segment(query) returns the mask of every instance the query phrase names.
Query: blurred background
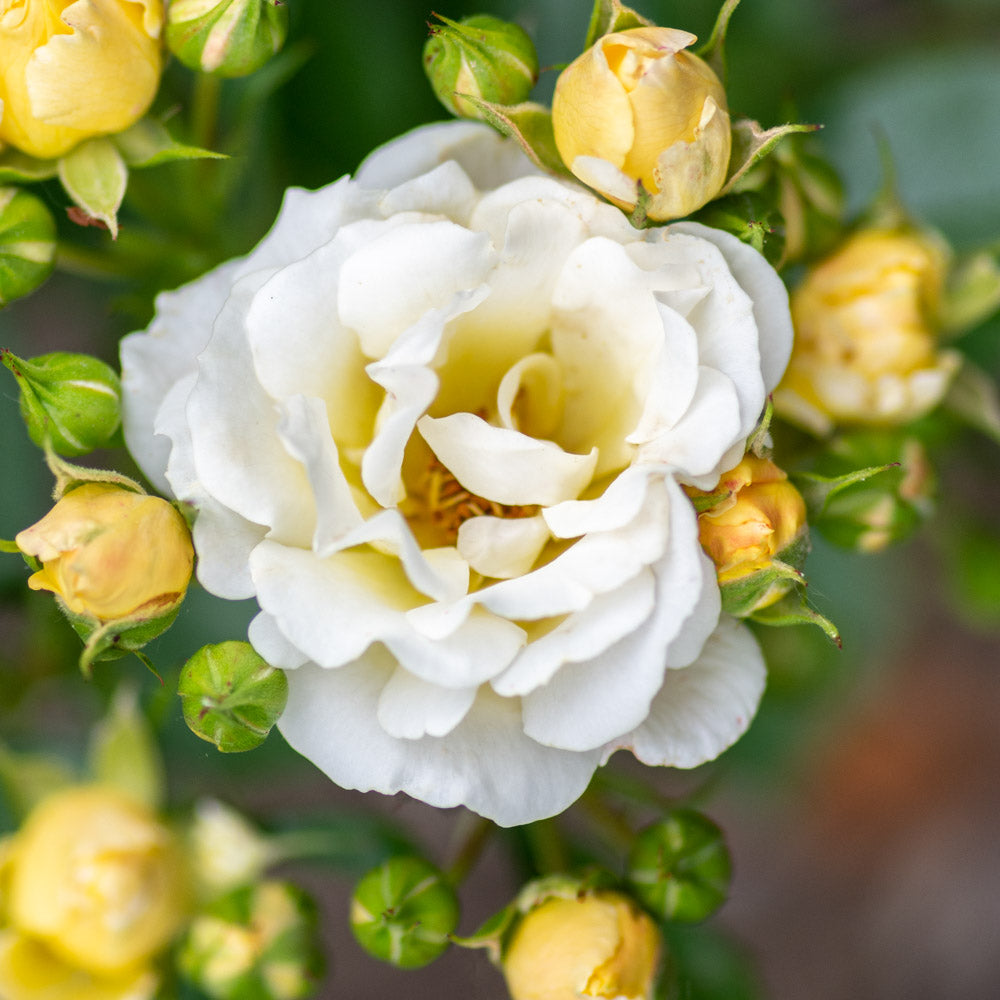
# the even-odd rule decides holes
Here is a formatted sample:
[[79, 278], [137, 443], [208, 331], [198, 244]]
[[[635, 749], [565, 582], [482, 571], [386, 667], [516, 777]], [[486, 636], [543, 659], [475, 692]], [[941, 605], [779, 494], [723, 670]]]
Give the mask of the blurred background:
[[[704, 1000], [840, 1000], [987, 1000], [1000, 995], [1000, 460], [999, 445], [968, 432], [945, 435], [934, 455], [943, 500], [919, 536], [883, 554], [858, 557], [818, 541], [807, 565], [812, 603], [842, 629], [843, 651], [806, 627], [763, 632], [772, 672], [764, 705], [748, 736], [722, 759], [691, 774], [647, 773], [667, 795], [688, 795], [726, 830], [736, 867], [731, 900], [707, 926], [676, 937], [675, 946], [702, 974]], [[259, 75], [223, 84], [219, 121], [191, 124], [191, 74], [171, 66], [156, 109], [174, 116], [179, 136], [196, 126], [230, 161], [168, 165], [133, 175], [117, 245], [108, 253], [106, 233], [74, 232], [74, 249], [42, 290], [0, 312], [0, 345], [26, 357], [54, 349], [88, 351], [115, 363], [117, 338], [149, 321], [153, 295], [253, 246], [270, 225], [286, 186], [317, 187], [355, 169], [369, 150], [411, 127], [445, 117], [420, 69], [429, 0], [376, 5], [289, 0], [292, 28], [285, 54]], [[729, 28], [730, 109], [769, 126], [793, 119], [824, 123], [821, 146], [844, 176], [850, 212], [862, 210], [879, 185], [878, 135], [887, 137], [907, 207], [960, 249], [1000, 240], [1000, 13], [994, 0], [744, 0]], [[186, 731], [174, 692], [179, 665], [203, 643], [242, 637], [253, 606], [223, 603], [193, 588], [174, 628], [146, 650], [163, 674], [163, 686], [134, 659], [99, 666], [90, 685], [76, 671], [77, 642], [47, 596], [26, 592], [24, 564], [8, 555], [0, 561], [0, 740], [12, 749], [56, 749], [74, 758], [118, 677], [131, 672], [163, 737], [174, 805], [213, 793], [279, 826], [297, 817], [336, 817], [343, 850], [329, 865], [298, 866], [291, 874], [320, 897], [332, 970], [323, 996], [373, 1000], [398, 993], [429, 1000], [451, 993], [490, 1000], [506, 996], [501, 978], [481, 954], [455, 950], [421, 972], [398, 972], [363, 955], [348, 933], [346, 906], [354, 876], [379, 858], [382, 843], [365, 816], [388, 816], [440, 861], [458, 817], [407, 800], [341, 792], [273, 735], [261, 751], [226, 758]], [[9, 378], [0, 394], [0, 537], [11, 538], [47, 510], [51, 479], [18, 419], [15, 386]], [[534, 35], [543, 67], [566, 63], [581, 49], [590, 12], [589, 0], [494, 0], [487, 12], [519, 22]], [[522, 880], [516, 836], [493, 842], [463, 890], [465, 932], [505, 904]], [[717, 11], [714, 1], [635, 2], [648, 18], [707, 37]], [[967, 335], [961, 347], [988, 371], [1000, 376], [1000, 319]], [[478, 4], [450, 0], [438, 10], [453, 18], [484, 11]], [[642, 772], [620, 753], [610, 766], [626, 776]], [[88, 460], [128, 470], [123, 452]], [[65, 195], [45, 187], [52, 209], [64, 215]], [[557, 73], [546, 72], [538, 96], [547, 100]], [[164, 264], [164, 240], [177, 250]]]

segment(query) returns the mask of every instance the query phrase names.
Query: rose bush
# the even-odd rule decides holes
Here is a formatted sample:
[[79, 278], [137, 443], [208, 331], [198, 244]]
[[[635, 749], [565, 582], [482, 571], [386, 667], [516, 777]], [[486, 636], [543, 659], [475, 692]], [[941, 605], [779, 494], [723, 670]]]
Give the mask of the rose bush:
[[315, 192], [289, 191], [274, 229], [253, 252], [160, 299], [152, 326], [122, 342], [124, 426], [131, 450], [154, 483], [199, 507], [194, 533], [201, 582], [219, 597], [258, 599], [249, 638], [265, 658], [288, 671], [291, 696], [279, 725], [288, 741], [342, 786], [411, 794], [437, 806], [464, 805], [507, 826], [557, 813], [583, 792], [596, 766], [624, 746], [648, 763], [692, 767], [717, 755], [744, 732], [763, 688], [763, 660], [749, 631], [721, 615], [715, 569], [699, 546], [695, 512], [680, 483], [708, 488], [742, 457], [745, 441], [786, 364], [792, 338], [786, 296], [779, 278], [756, 252], [725, 234], [689, 223], [637, 232], [620, 212], [578, 187], [538, 174], [515, 148], [478, 123], [451, 123], [417, 130], [373, 153], [356, 175]]

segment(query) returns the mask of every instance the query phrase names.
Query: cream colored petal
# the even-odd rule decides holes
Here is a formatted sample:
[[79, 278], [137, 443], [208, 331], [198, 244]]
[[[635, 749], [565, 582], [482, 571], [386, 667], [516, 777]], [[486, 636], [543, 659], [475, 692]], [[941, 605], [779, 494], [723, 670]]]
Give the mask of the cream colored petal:
[[580, 181], [606, 197], [620, 207], [628, 211], [634, 208], [637, 203], [639, 195], [638, 181], [623, 172], [620, 167], [602, 158], [595, 156], [580, 155], [571, 161], [571, 171]]
[[283, 669], [294, 669], [308, 662], [308, 657], [285, 637], [274, 618], [266, 612], [261, 611], [251, 621], [248, 628], [248, 639], [255, 649], [270, 665]]
[[561, 371], [553, 356], [546, 353], [534, 353], [526, 356], [510, 368], [501, 380], [497, 395], [497, 415], [502, 427], [521, 431], [533, 437], [549, 438], [561, 421], [563, 391]]
[[443, 215], [455, 222], [465, 225], [478, 199], [478, 193], [466, 173], [456, 161], [449, 161], [390, 190], [378, 201], [378, 207], [384, 218], [402, 212], [416, 212]]
[[458, 725], [471, 708], [476, 696], [477, 688], [444, 688], [421, 679], [401, 667], [397, 667], [383, 687], [378, 699], [376, 714], [379, 724], [390, 736], [400, 739], [415, 740], [425, 736], [441, 737], [446, 735]]
[[502, 518], [487, 516], [477, 516], [464, 521], [459, 527], [457, 545], [460, 553], [474, 571], [486, 577], [507, 579], [519, 576], [530, 571], [550, 537], [545, 521], [541, 516], [517, 518]]
[[506, 505], [549, 505], [576, 498], [590, 482], [598, 458], [596, 447], [586, 455], [570, 454], [551, 441], [536, 440], [518, 432], [492, 426], [474, 414], [460, 413], [442, 418], [423, 417], [418, 423], [418, 429], [439, 460], [468, 491], [489, 500]]

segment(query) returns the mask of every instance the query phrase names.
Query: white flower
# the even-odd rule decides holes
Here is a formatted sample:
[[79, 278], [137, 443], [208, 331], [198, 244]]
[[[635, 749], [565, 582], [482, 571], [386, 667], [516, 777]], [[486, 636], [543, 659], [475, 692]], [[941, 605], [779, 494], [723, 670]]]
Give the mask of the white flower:
[[696, 518], [679, 482], [707, 488], [738, 459], [791, 350], [791, 329], [784, 287], [761, 256], [725, 233], [690, 224], [637, 232], [619, 211], [577, 187], [543, 176], [486, 126], [465, 122], [421, 128], [375, 152], [357, 174], [316, 192], [289, 191], [275, 228], [253, 252], [160, 299], [151, 329], [123, 341], [126, 439], [154, 483], [199, 506], [194, 533], [201, 583], [220, 597], [258, 599], [249, 638], [265, 659], [289, 671], [290, 699], [280, 726], [288, 741], [342, 786], [410, 794], [438, 806], [464, 805], [507, 826], [560, 812], [584, 790], [595, 768], [623, 746], [648, 763], [692, 767], [716, 756], [746, 729], [763, 687], [763, 662], [752, 635], [735, 621], [721, 620], [715, 571], [699, 547]]

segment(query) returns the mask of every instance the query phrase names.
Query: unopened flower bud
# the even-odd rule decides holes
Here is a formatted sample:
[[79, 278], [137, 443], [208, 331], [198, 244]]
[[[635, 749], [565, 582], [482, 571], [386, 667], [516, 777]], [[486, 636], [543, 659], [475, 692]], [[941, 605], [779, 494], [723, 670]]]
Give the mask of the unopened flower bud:
[[161, 68], [159, 35], [163, 19], [163, 0], [111, 0], [74, 4], [61, 0], [33, 0], [0, 4], [0, 93], [3, 105], [0, 121], [0, 144], [8, 144], [38, 159], [59, 157], [87, 138], [119, 132], [131, 126], [145, 113], [157, 91]]
[[581, 892], [571, 898], [552, 896], [527, 913], [516, 926], [503, 957], [503, 968], [512, 1000], [578, 1000], [589, 997], [634, 1000], [651, 1000], [660, 947], [660, 935], [653, 921], [629, 898], [615, 891]]
[[0, 186], [0, 307], [30, 293], [46, 279], [53, 269], [56, 247], [56, 227], [52, 215], [42, 200], [29, 192], [13, 187]]
[[629, 858], [628, 877], [633, 890], [642, 903], [660, 919], [690, 923], [704, 920], [719, 908], [727, 897], [731, 876], [731, 860], [721, 830], [704, 815], [689, 809], [676, 809], [658, 822], [642, 831], [635, 841]]
[[204, 646], [189, 659], [182, 670], [178, 684], [185, 720], [194, 734], [215, 744], [221, 752], [241, 752], [255, 748], [264, 741], [285, 707], [288, 688], [285, 673], [267, 664], [247, 642], [228, 641], [218, 644]]
[[517, 25], [489, 15], [474, 15], [457, 22], [440, 15], [434, 15], [443, 23], [431, 26], [431, 36], [425, 44], [423, 56], [424, 68], [436, 96], [449, 111], [459, 117], [482, 119], [482, 112], [460, 95], [468, 95], [491, 103], [510, 105], [525, 102], [538, 77], [538, 61], [534, 45], [529, 35]]
[[318, 943], [316, 907], [303, 891], [286, 882], [266, 881], [257, 885], [240, 888], [215, 901], [193, 921], [180, 949], [179, 966], [183, 975], [214, 1000], [243, 1000], [250, 997], [271, 1000], [299, 1000], [312, 995], [318, 987], [323, 965]]
[[186, 521], [167, 501], [104, 483], [86, 483], [66, 493], [42, 520], [17, 535], [15, 541], [22, 552], [39, 560], [42, 567], [27, 580], [31, 589], [53, 591], [69, 612], [102, 622], [162, 616], [175, 611], [186, 592], [193, 566], [193, 549]]
[[725, 93], [721, 83], [707, 63], [686, 50], [697, 38], [685, 31], [661, 27], [641, 27], [605, 35], [560, 74], [553, 99], [553, 126], [556, 145], [567, 167], [577, 178], [626, 211], [635, 209], [643, 190], [648, 196], [644, 213], [658, 222], [686, 216], [716, 196], [724, 185], [730, 160], [731, 132]]
[[351, 902], [350, 923], [355, 937], [368, 954], [401, 968], [418, 968], [431, 962], [447, 949], [450, 935], [458, 925], [459, 905], [454, 890], [441, 873], [428, 862], [418, 857], [396, 856], [366, 874], [357, 885]]
[[23, 360], [5, 350], [0, 350], [0, 359], [17, 379], [20, 392], [20, 410], [32, 441], [42, 448], [47, 440], [58, 454], [69, 456], [79, 456], [106, 445], [120, 425], [121, 407], [121, 391], [119, 378], [112, 368], [96, 358], [83, 354], [57, 352]]
[[726, 610], [733, 614], [745, 615], [774, 603], [794, 586], [808, 549], [808, 533], [805, 501], [785, 473], [768, 459], [748, 454], [735, 468], [722, 475], [716, 490], [709, 494], [693, 489], [687, 490], [699, 509], [699, 538], [703, 548], [715, 564]]
[[785, 417], [818, 434], [827, 434], [838, 424], [892, 425], [908, 422], [926, 413], [942, 399], [960, 363], [959, 354], [938, 348], [937, 317], [946, 267], [946, 251], [928, 236], [912, 230], [865, 229], [853, 234], [831, 255], [811, 270], [790, 297], [796, 336], [792, 356], [784, 378], [774, 395], [776, 408]]
[[196, 803], [193, 820], [188, 835], [193, 875], [205, 897], [214, 897], [257, 880], [276, 857], [268, 838], [241, 813], [217, 799], [201, 799]]
[[282, 0], [172, 0], [168, 8], [166, 38], [169, 49], [185, 65], [194, 70], [223, 77], [238, 77], [248, 75], [262, 66], [281, 49], [287, 34], [287, 8]]

